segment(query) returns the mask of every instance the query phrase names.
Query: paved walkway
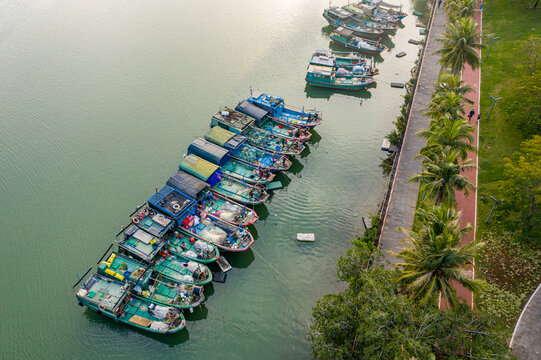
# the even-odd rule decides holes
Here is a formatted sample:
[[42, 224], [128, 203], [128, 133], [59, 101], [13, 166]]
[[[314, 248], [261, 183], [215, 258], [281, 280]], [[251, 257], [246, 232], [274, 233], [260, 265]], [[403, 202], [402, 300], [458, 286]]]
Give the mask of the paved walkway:
[[396, 230], [397, 226], [411, 229], [413, 222], [419, 188], [418, 183], [410, 183], [408, 179], [422, 171], [422, 165], [420, 160], [413, 160], [422, 147], [426, 145], [426, 141], [416, 135], [417, 131], [428, 128], [429, 118], [423, 116], [421, 109], [426, 107], [430, 101], [440, 71], [439, 56], [432, 53], [441, 48], [441, 43], [434, 41], [442, 36], [447, 19], [443, 8], [436, 8], [429, 34], [420, 74], [407, 127], [402, 149], [398, 161], [397, 171], [393, 184], [387, 212], [384, 218], [382, 232], [380, 238], [380, 247], [387, 260], [393, 263], [397, 262], [396, 257], [388, 253], [389, 249], [398, 253], [404, 246], [402, 233]]
[[510, 345], [512, 349], [512, 354], [519, 360], [536, 360], [541, 359], [541, 284], [539, 286], [529, 300], [522, 312], [516, 325]]

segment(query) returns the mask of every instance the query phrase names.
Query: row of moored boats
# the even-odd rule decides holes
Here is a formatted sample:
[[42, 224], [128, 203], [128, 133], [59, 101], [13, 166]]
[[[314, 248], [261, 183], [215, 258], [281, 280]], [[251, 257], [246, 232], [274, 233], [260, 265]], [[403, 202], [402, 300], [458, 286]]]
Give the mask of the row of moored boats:
[[288, 170], [292, 163], [289, 156], [301, 154], [310, 135], [310, 129], [321, 123], [321, 114], [315, 110], [308, 111], [287, 107], [282, 98], [258, 92], [233, 108], [224, 108], [212, 116], [210, 131], [190, 144], [187, 153], [180, 162], [178, 171], [169, 178], [166, 184], [130, 215], [130, 223], [117, 234], [116, 247], [111, 253], [112, 244], [98, 262], [96, 272], [90, 269], [74, 287], [85, 281], [75, 294], [79, 304], [111, 318], [146, 331], [168, 335], [180, 331], [187, 324], [182, 310], [199, 306], [205, 301], [204, 286], [213, 280], [213, 274], [207, 265], [218, 260], [223, 252], [244, 252], [255, 242], [247, 227], [258, 220], [257, 213], [246, 205], [262, 204], [269, 196], [267, 188], [278, 171]]

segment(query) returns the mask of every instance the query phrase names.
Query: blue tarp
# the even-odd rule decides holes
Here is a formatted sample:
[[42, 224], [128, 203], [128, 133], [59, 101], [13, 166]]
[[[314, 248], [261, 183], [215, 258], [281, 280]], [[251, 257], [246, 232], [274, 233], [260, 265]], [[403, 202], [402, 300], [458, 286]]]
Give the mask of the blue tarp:
[[196, 205], [196, 201], [192, 198], [171, 187], [166, 185], [157, 193], [151, 196], [147, 201], [150, 206], [167, 215], [177, 218], [181, 216], [186, 211]]

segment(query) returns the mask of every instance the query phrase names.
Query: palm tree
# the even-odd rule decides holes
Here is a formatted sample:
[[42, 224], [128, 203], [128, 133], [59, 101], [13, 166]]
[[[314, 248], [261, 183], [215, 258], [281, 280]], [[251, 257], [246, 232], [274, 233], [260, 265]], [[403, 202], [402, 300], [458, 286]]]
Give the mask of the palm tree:
[[467, 120], [461, 120], [453, 121], [450, 116], [446, 116], [439, 121], [435, 121], [431, 122], [430, 129], [418, 131], [417, 135], [423, 138], [427, 139], [427, 146], [421, 149], [421, 154], [427, 154], [432, 151], [436, 150], [440, 146], [448, 147], [457, 152], [462, 160], [467, 159], [468, 151], [473, 152], [477, 151], [476, 147], [472, 144], [473, 140], [472, 132], [476, 129], [474, 126], [468, 124]]
[[457, 120], [464, 119], [460, 114], [465, 112], [464, 95], [449, 91], [447, 92], [437, 93], [433, 94], [432, 100], [424, 110], [426, 110], [424, 115], [432, 118], [438, 120], [444, 117], [448, 114], [453, 120]]
[[449, 19], [453, 19], [463, 17], [473, 17], [477, 10], [477, 0], [454, 0], [446, 3], [444, 8], [448, 13]]
[[474, 70], [480, 65], [480, 58], [477, 50], [485, 47], [479, 41], [478, 26], [472, 18], [468, 17], [466, 18], [460, 18], [448, 24], [445, 31], [444, 38], [435, 40], [443, 42], [443, 48], [434, 53], [442, 55], [440, 62], [443, 67], [449, 67], [454, 74], [459, 74], [467, 62]]
[[432, 95], [433, 98], [438, 95], [443, 95], [444, 93], [451, 92], [462, 96], [464, 101], [470, 104], [473, 104], [473, 101], [465, 97], [467, 93], [471, 92], [473, 89], [473, 87], [464, 83], [464, 82], [458, 75], [448, 74], [441, 75], [438, 82], [435, 87], [435, 91]]
[[459, 153], [448, 147], [438, 146], [428, 153], [420, 154], [415, 158], [422, 158], [424, 167], [423, 171], [419, 174], [412, 177], [409, 181], [418, 182], [422, 181], [426, 183], [425, 187], [427, 194], [436, 196], [436, 205], [443, 203], [451, 205], [455, 203], [455, 190], [464, 190], [466, 197], [469, 193], [469, 189], [473, 189], [474, 185], [469, 180], [469, 179], [461, 174], [464, 170], [475, 167], [471, 159], [459, 162]]
[[401, 275], [397, 280], [405, 284], [403, 290], [411, 295], [418, 304], [435, 303], [441, 294], [452, 308], [456, 308], [459, 303], [456, 291], [451, 282], [455, 281], [475, 293], [481, 292], [484, 282], [469, 278], [463, 268], [467, 265], [471, 265], [474, 254], [485, 244], [481, 243], [469, 243], [461, 245], [459, 240], [471, 229], [470, 225], [460, 229], [460, 213], [451, 208], [443, 206], [437, 206], [428, 213], [423, 211], [416, 214], [425, 222], [423, 227], [418, 233], [400, 228], [407, 236], [405, 240], [409, 246], [398, 253], [392, 253], [405, 261], [398, 264], [402, 269]]

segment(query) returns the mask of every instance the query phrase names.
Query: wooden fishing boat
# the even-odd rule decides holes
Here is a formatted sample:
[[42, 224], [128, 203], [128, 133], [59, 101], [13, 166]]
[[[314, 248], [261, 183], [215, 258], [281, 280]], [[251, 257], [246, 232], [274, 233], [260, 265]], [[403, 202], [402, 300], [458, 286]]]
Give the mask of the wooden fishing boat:
[[355, 35], [360, 36], [367, 38], [376, 40], [384, 35], [384, 31], [376, 26], [365, 25], [361, 24], [354, 19], [354, 14], [348, 11], [338, 7], [331, 7], [324, 10], [323, 17], [328, 21], [330, 25], [336, 28], [341, 27], [346, 27], [354, 32]]
[[272, 134], [280, 136], [289, 139], [293, 139], [302, 142], [309, 140], [312, 135], [308, 128], [301, 128], [290, 125], [282, 121], [277, 121], [270, 116], [268, 111], [260, 108], [245, 100], [239, 103], [234, 110], [238, 111], [255, 119], [255, 124], [259, 127], [266, 130]]
[[[338, 76], [347, 78], [358, 77], [371, 77], [379, 74], [379, 69], [374, 69], [372, 65], [367, 64], [363, 59], [358, 59], [355, 64], [351, 64], [355, 59], [343, 57], [341, 61], [344, 65], [337, 65], [337, 57], [334, 55], [328, 55], [320, 53], [316, 53], [311, 57], [310, 64], [312, 65], [328, 67], [336, 71]], [[346, 60], [350, 60], [350, 63], [347, 63]]]
[[[251, 225], [259, 218], [254, 210], [247, 208], [246, 205], [242, 205], [219, 194], [208, 189], [208, 184], [189, 174], [183, 171], [180, 171], [175, 174], [167, 181], [167, 185], [184, 193], [194, 192], [194, 196], [198, 201], [199, 211], [212, 217], [216, 217], [234, 225]], [[197, 193], [189, 189], [198, 189]]]
[[178, 228], [187, 235], [215, 245], [221, 251], [242, 252], [247, 250], [254, 242], [253, 238], [248, 230], [242, 226], [235, 226], [218, 219], [194, 213], [186, 216]]
[[387, 49], [385, 45], [383, 45], [379, 42], [369, 40], [352, 35], [354, 31], [341, 27], [331, 33], [330, 37], [332, 41], [343, 46], [347, 48], [352, 48], [358, 51], [370, 54], [378, 54]]
[[288, 138], [278, 134], [274, 134], [262, 128], [255, 126], [255, 119], [241, 112], [226, 107], [214, 115], [211, 120], [211, 127], [218, 126], [235, 133], [240, 134], [246, 137], [248, 144], [259, 148], [269, 152], [284, 155], [299, 155], [304, 149], [304, 145], [299, 141], [292, 138]]
[[270, 116], [277, 121], [282, 121], [296, 127], [303, 127], [312, 128], [320, 124], [322, 120], [321, 112], [314, 110], [297, 109], [290, 106], [286, 106], [284, 100], [280, 97], [256, 91], [251, 94], [247, 101], [269, 112]]
[[274, 154], [247, 144], [244, 136], [231, 132], [220, 127], [213, 127], [205, 136], [206, 140], [211, 142], [228, 150], [232, 159], [239, 161], [252, 166], [271, 171], [275, 171], [288, 170], [292, 164], [288, 157], [283, 155]]
[[342, 8], [353, 12], [358, 11], [362, 12], [364, 16], [375, 21], [381, 21], [389, 23], [397, 24], [402, 19], [406, 16], [403, 12], [398, 13], [391, 9], [387, 9], [382, 7], [365, 4], [359, 3], [361, 4], [351, 4]]
[[254, 205], [262, 203], [267, 200], [269, 196], [264, 188], [256, 184], [251, 185], [230, 177], [224, 176], [219, 166], [211, 163], [193, 154], [182, 159], [179, 165], [179, 169], [188, 173], [210, 184], [213, 191], [222, 195], [234, 201], [240, 202], [244, 204], [250, 204]]
[[185, 328], [186, 322], [181, 309], [169, 306], [158, 306], [129, 292], [129, 284], [119, 282], [97, 274], [93, 274], [75, 294], [80, 306], [86, 306], [90, 309], [115, 320], [145, 331], [167, 335], [175, 333]]
[[402, 5], [391, 4], [381, 0], [377, 1], [371, 0], [363, 0], [362, 2], [367, 5], [375, 7], [379, 14], [386, 14], [391, 16], [396, 17], [401, 20], [401, 19], [405, 18], [408, 14], [402, 11]]
[[374, 82], [373, 77], [352, 77], [348, 78], [344, 77], [339, 77], [332, 68], [314, 65], [309, 65], [306, 78], [306, 82], [314, 86], [347, 90], [359, 90]]
[[120, 251], [130, 255], [131, 256], [146, 262], [151, 262], [164, 245], [163, 240], [152, 235], [134, 225], [129, 225], [122, 230], [117, 236], [117, 243]]
[[133, 293], [146, 300], [161, 304], [168, 306], [173, 306], [179, 308], [192, 308], [201, 305], [205, 299], [203, 286], [199, 286], [176, 281], [169, 279], [162, 274], [154, 271], [150, 271], [138, 282], [133, 286]]
[[176, 230], [171, 232], [166, 236], [167, 246], [168, 250], [173, 254], [182, 258], [203, 263], [210, 263], [215, 261], [220, 255], [218, 248], [214, 245], [200, 240], [191, 241], [190, 237], [183, 234]]
[[152, 266], [152, 270], [172, 280], [188, 284], [201, 286], [210, 283], [212, 280], [212, 273], [208, 267], [201, 263], [193, 261], [188, 261], [178, 257], [171, 253], [167, 249], [163, 249]]
[[141, 229], [149, 233], [157, 238], [162, 238], [168, 230], [169, 231], [174, 225], [174, 221], [166, 215], [162, 214], [155, 210], [151, 209], [149, 205], [145, 205], [140, 207], [137, 211], [133, 213], [131, 218], [132, 224], [134, 224]]
[[386, 34], [391, 34], [395, 32], [398, 28], [398, 18], [395, 22], [381, 17], [377, 17], [373, 16], [370, 12], [363, 8], [356, 6], [356, 4], [344, 5], [343, 9], [350, 12], [352, 14], [351, 19], [356, 23], [364, 27], [372, 28], [376, 28], [382, 30]]
[[273, 180], [274, 174], [267, 170], [256, 167], [243, 162], [240, 162], [232, 158], [228, 150], [206, 140], [201, 138], [197, 138], [188, 146], [188, 155], [195, 155], [205, 160], [220, 166], [223, 174], [249, 184], [265, 184]]

